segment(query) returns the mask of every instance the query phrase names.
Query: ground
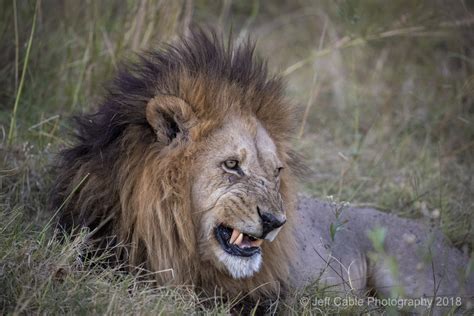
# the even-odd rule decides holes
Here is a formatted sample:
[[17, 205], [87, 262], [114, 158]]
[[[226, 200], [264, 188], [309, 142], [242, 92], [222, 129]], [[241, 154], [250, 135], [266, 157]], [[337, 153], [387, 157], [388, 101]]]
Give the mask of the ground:
[[[466, 1], [442, 1], [430, 2], [402, 0], [389, 2], [329, 1], [211, 1], [128, 1], [31, 1], [2, 1], [0, 15], [0, 223], [0, 313], [151, 313], [161, 311], [227, 313], [234, 302], [221, 302], [219, 298], [204, 299], [189, 288], [153, 288], [129, 275], [76, 259], [82, 239], [58, 243], [52, 226], [55, 211], [47, 207], [48, 191], [55, 171], [49, 168], [56, 152], [71, 142], [71, 115], [92, 109], [103, 92], [104, 83], [111, 78], [123, 60], [136, 58], [135, 52], [154, 47], [181, 32], [190, 21], [215, 25], [240, 40], [248, 35], [257, 40], [257, 53], [268, 59], [271, 70], [286, 77], [288, 98], [298, 106], [301, 123], [294, 141], [294, 147], [305, 156], [312, 171], [301, 183], [300, 191], [320, 198], [369, 206], [439, 226], [456, 246], [470, 254], [474, 245], [474, 37], [474, 7]], [[301, 297], [324, 297], [324, 290], [316, 285], [277, 303], [279, 311], [325, 313], [337, 311], [339, 307], [332, 305], [301, 304]]]

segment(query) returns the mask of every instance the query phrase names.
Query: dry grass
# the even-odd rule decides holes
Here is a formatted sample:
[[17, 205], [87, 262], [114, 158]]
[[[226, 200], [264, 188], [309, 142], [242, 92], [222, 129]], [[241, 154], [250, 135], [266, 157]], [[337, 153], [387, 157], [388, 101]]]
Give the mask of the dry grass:
[[[111, 78], [122, 60], [134, 57], [134, 52], [150, 48], [184, 30], [191, 21], [214, 24], [227, 32], [231, 27], [238, 40], [249, 34], [258, 41], [258, 53], [270, 59], [270, 68], [286, 77], [288, 85], [287, 95], [300, 105], [302, 125], [294, 146], [306, 155], [313, 173], [300, 188], [318, 197], [333, 195], [335, 199], [370, 205], [405, 216], [420, 217], [442, 228], [456, 245], [472, 251], [474, 236], [474, 62], [473, 54], [474, 8], [466, 1], [440, 1], [428, 3], [406, 0], [388, 2], [328, 1], [223, 1], [217, 5], [211, 1], [95, 1], [3, 1], [0, 13], [0, 86], [0, 274], [0, 309], [1, 313], [104, 314], [147, 314], [163, 312], [226, 314], [233, 304], [221, 302], [219, 298], [204, 299], [188, 288], [153, 288], [142, 281], [92, 262], [78, 262], [77, 254], [85, 244], [81, 238], [58, 244], [51, 228], [46, 225], [55, 211], [47, 208], [48, 191], [53, 173], [47, 169], [56, 152], [70, 141], [71, 128], [68, 119], [73, 113], [91, 110], [102, 92], [103, 82]], [[329, 305], [324, 312], [298, 303], [302, 296], [322, 297], [328, 290], [316, 286], [278, 303], [282, 313], [328, 313], [337, 311]]]

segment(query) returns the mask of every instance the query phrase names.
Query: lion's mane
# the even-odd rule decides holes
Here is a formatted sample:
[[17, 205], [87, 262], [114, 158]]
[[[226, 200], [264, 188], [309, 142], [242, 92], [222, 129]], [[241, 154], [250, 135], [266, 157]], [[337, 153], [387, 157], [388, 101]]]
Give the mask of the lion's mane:
[[[235, 280], [226, 274], [200, 261], [196, 245], [198, 224], [193, 221], [190, 191], [192, 180], [190, 173], [194, 159], [205, 142], [187, 143], [185, 137], [171, 148], [156, 141], [156, 135], [146, 119], [146, 105], [155, 95], [170, 95], [179, 97], [189, 104], [198, 119], [197, 138], [203, 139], [223, 122], [225, 117], [236, 110], [242, 113], [250, 113], [260, 121], [274, 140], [281, 158], [289, 165], [291, 158], [289, 140], [294, 128], [294, 110], [284, 99], [281, 79], [267, 75], [267, 65], [254, 56], [254, 46], [248, 41], [236, 47], [224, 45], [220, 37], [197, 29], [188, 36], [158, 50], [139, 55], [139, 60], [121, 68], [115, 80], [109, 85], [106, 95], [95, 113], [75, 117], [77, 127], [76, 144], [61, 152], [56, 167], [58, 175], [53, 194], [53, 206], [61, 209], [59, 224], [68, 231], [78, 227], [88, 227], [97, 247], [121, 244], [116, 258], [130, 266], [139, 266], [153, 272], [160, 284], [191, 284], [211, 294], [224, 292], [232, 295], [251, 292], [251, 296], [276, 295], [288, 281], [290, 256], [293, 246], [292, 215], [294, 211], [294, 198], [291, 169], [282, 178], [281, 193], [286, 205], [288, 222], [275, 241], [263, 245], [264, 262], [260, 271], [249, 279]], [[173, 134], [175, 126], [169, 126], [162, 133]]]

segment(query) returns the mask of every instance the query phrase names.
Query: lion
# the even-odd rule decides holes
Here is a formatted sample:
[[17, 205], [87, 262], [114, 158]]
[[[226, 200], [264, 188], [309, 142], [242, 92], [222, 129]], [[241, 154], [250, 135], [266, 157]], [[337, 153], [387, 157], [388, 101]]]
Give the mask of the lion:
[[277, 295], [287, 282], [294, 240], [291, 229], [281, 229], [292, 226], [295, 198], [290, 147], [290, 136], [294, 128], [294, 112], [290, 104], [284, 100], [281, 79], [268, 77], [265, 64], [254, 57], [252, 45], [248, 44], [228, 50], [216, 35], [209, 36], [203, 31], [194, 31], [191, 37], [157, 51], [141, 55], [139, 63], [121, 69], [96, 113], [77, 117], [77, 144], [61, 152], [53, 204], [58, 208], [66, 201], [62, 208], [60, 223], [67, 231], [77, 227], [88, 227], [93, 233], [91, 239], [99, 240], [100, 246], [115, 244], [125, 245], [118, 255], [123, 262], [155, 272], [159, 284], [193, 285], [212, 295], [217, 288], [232, 296], [255, 289], [251, 295], [255, 297]]
[[[152, 272], [159, 285], [191, 285], [209, 295], [224, 294], [230, 297], [243, 293], [252, 299], [275, 298], [295, 287], [303, 287], [316, 280], [363, 292], [372, 287], [383, 289], [397, 284], [384, 267], [384, 262], [373, 261], [368, 253], [373, 250], [365, 230], [385, 223], [389, 229], [387, 251], [400, 259], [406, 296], [431, 295], [433, 284], [424, 272], [414, 272], [417, 262], [416, 247], [405, 247], [400, 237], [405, 233], [413, 233], [416, 243], [429, 239], [420, 225], [407, 223], [402, 219], [373, 210], [351, 209], [342, 213], [346, 225], [334, 236], [329, 236], [329, 227], [334, 220], [331, 206], [310, 198], [298, 196], [295, 187], [302, 163], [291, 147], [292, 136], [297, 124], [295, 107], [285, 98], [283, 80], [277, 76], [269, 75], [264, 61], [254, 56], [254, 44], [248, 41], [236, 46], [224, 44], [216, 33], [195, 29], [189, 35], [159, 49], [140, 55], [138, 61], [121, 68], [96, 112], [76, 117], [77, 131], [76, 143], [61, 152], [56, 167], [58, 175], [54, 188], [53, 205], [60, 210], [59, 225], [69, 233], [79, 227], [88, 227], [91, 242], [98, 248], [113, 248], [117, 261]], [[438, 236], [433, 245], [449, 252], [449, 266], [444, 267], [452, 274], [441, 283], [440, 293], [464, 290], [461, 281], [449, 282], [457, 269], [467, 264], [467, 257]]]

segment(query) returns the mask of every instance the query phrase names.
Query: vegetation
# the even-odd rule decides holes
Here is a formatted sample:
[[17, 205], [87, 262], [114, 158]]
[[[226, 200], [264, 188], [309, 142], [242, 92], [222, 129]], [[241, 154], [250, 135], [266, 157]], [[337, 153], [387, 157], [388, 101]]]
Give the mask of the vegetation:
[[[135, 52], [152, 48], [182, 32], [193, 22], [213, 25], [241, 40], [247, 35], [257, 40], [257, 52], [268, 58], [271, 71], [282, 74], [288, 83], [287, 96], [300, 107], [300, 130], [294, 141], [296, 148], [306, 156], [312, 172], [301, 184], [301, 190], [318, 197], [333, 196], [335, 200], [367, 205], [421, 220], [442, 228], [455, 245], [470, 253], [474, 245], [474, 38], [474, 6], [467, 1], [354, 1], [350, 0], [332, 1], [206, 1], [71, 1], [11, 1], [0, 3], [0, 204], [0, 313], [105, 314], [197, 313], [228, 314], [235, 302], [224, 302], [219, 298], [203, 298], [190, 288], [156, 288], [119, 270], [103, 267], [94, 259], [84, 262], [76, 256], [84, 244], [81, 238], [60, 243], [53, 228], [55, 210], [48, 208], [48, 192], [55, 171], [49, 168], [56, 152], [70, 143], [72, 130], [69, 118], [75, 113], [92, 110], [103, 92], [104, 82], [112, 78], [121, 61], [136, 58]], [[316, 285], [275, 303], [274, 307], [286, 313], [325, 313], [342, 312], [336, 307], [302, 303], [301, 298], [316, 298], [329, 291]], [[345, 313], [356, 312], [349, 307]]]

